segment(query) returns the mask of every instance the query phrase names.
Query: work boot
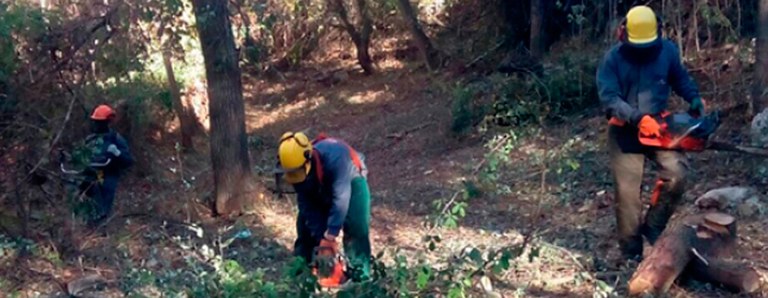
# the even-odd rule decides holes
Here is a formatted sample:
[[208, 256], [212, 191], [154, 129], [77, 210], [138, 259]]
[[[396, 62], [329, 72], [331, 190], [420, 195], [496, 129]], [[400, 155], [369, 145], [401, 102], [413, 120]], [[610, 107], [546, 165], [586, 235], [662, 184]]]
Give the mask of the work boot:
[[623, 259], [634, 260], [638, 261], [642, 259], [643, 253], [643, 241], [642, 236], [638, 235], [633, 237], [619, 240], [619, 244]]
[[681, 195], [675, 195], [673, 196], [669, 195], [662, 198], [662, 201], [658, 202], [655, 206], [651, 206], [646, 214], [644, 223], [640, 228], [640, 232], [645, 238], [653, 246], [665, 229], [676, 208], [675, 208], [680, 199]]
[[650, 225], [644, 224], [641, 228], [641, 233], [649, 243], [652, 247], [658, 239], [661, 234], [663, 233], [664, 227], [651, 227]]

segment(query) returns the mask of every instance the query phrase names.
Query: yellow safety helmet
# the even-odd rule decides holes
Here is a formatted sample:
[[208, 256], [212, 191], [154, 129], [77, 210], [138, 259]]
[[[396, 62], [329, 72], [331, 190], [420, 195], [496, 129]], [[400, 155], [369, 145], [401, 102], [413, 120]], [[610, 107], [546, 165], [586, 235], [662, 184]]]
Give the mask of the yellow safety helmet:
[[651, 8], [647, 6], [639, 5], [641, 6], [636, 6], [629, 10], [626, 16], [626, 26], [627, 40], [633, 44], [646, 44], [655, 41], [658, 37], [658, 33], [659, 29], [658, 24], [658, 20], [655, 14]]
[[312, 153], [312, 144], [308, 137], [303, 133], [286, 132], [281, 136], [278, 152], [280, 167], [280, 171], [284, 176], [287, 183], [296, 184], [304, 181], [311, 168], [311, 164], [310, 160]]

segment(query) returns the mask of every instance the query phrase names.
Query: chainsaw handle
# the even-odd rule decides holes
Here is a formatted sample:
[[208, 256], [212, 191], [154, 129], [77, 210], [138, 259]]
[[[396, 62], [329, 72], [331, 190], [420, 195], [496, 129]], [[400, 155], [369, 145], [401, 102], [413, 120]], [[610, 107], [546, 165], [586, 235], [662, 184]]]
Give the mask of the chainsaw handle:
[[323, 246], [319, 246], [314, 248], [314, 253], [317, 255], [332, 255], [330, 256], [337, 254], [338, 250], [332, 247]]

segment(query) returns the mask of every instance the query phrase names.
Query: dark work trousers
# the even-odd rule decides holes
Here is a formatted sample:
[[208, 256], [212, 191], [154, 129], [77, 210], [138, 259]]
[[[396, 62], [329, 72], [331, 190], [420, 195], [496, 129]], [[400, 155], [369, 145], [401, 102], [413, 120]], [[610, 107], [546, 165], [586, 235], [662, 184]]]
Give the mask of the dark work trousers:
[[[352, 179], [352, 192], [349, 204], [349, 208], [342, 229], [344, 233], [342, 243], [349, 262], [349, 271], [352, 279], [357, 281], [366, 279], [370, 277], [371, 263], [371, 246], [369, 234], [371, 207], [370, 191], [366, 179], [362, 177]], [[304, 214], [300, 212], [297, 221], [297, 238], [294, 244], [294, 255], [303, 257], [308, 262], [312, 261], [314, 250], [319, 244], [323, 235], [313, 235], [312, 230], [316, 227], [311, 227]], [[325, 223], [317, 223], [323, 225], [321, 230], [325, 230]], [[321, 214], [327, 214], [326, 210]]]
[[114, 203], [115, 196], [119, 178], [118, 176], [110, 175], [105, 175], [101, 184], [98, 188], [100, 190], [100, 194], [97, 200], [97, 213], [96, 220], [102, 220], [106, 218], [111, 215]]
[[[620, 134], [627, 134], [627, 129], [612, 126], [609, 128], [608, 145], [610, 157], [610, 164], [615, 184], [615, 193], [616, 203], [615, 207], [619, 242], [624, 257], [634, 258], [642, 255], [643, 245], [642, 234], [653, 245], [661, 233], [680, 202], [685, 189], [685, 178], [688, 167], [686, 157], [678, 151], [662, 150], [657, 150], [647, 147], [629, 154], [619, 144]], [[651, 205], [644, 219], [642, 218], [643, 208], [643, 203], [641, 199], [641, 191], [645, 160], [646, 158], [655, 162], [659, 168], [659, 175], [651, 201]]]

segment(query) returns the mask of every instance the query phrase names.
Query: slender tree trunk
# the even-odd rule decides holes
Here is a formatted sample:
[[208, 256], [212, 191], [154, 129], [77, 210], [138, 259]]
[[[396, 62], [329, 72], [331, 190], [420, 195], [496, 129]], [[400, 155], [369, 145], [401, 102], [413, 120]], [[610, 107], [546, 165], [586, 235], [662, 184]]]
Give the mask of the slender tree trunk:
[[355, 0], [355, 5], [357, 10], [360, 15], [360, 31], [357, 30], [350, 20], [346, 7], [344, 5], [343, 0], [328, 0], [329, 7], [333, 8], [339, 16], [340, 21], [352, 40], [356, 47], [358, 61], [366, 74], [372, 74], [374, 71], [372, 60], [369, 53], [370, 37], [372, 30], [372, 22], [368, 12], [366, 0]]
[[256, 42], [253, 37], [251, 32], [251, 28], [252, 24], [250, 17], [242, 8], [243, 4], [243, 0], [238, 0], [233, 3], [233, 5], [241, 19], [245, 30], [244, 35], [244, 42], [243, 49], [244, 55], [249, 63], [256, 63], [260, 58], [261, 53], [255, 52]]
[[356, 7], [359, 14], [361, 30], [360, 41], [356, 42], [357, 52], [357, 56], [361, 66], [366, 74], [370, 74], [373, 73], [373, 64], [369, 53], [370, 43], [370, 38], [373, 28], [371, 17], [370, 17], [367, 5], [367, 0], [355, 0]]
[[675, 24], [676, 38], [681, 58], [685, 58], [685, 49], [683, 41], [682, 26], [683, 28], [682, 22], [682, 18], [681, 5], [679, 1], [671, 1], [675, 4], [675, 8], [673, 12], [675, 15]]
[[194, 122], [196, 121], [194, 117], [188, 109], [182, 103], [180, 91], [173, 69], [171, 53], [169, 49], [165, 49], [162, 54], [164, 67], [168, 81], [168, 87], [170, 90], [170, 95], [175, 113], [179, 119], [181, 136], [181, 145], [185, 151], [194, 150], [193, 141], [193, 137], [195, 133], [196, 126]]
[[758, 18], [757, 35], [756, 54], [755, 77], [752, 94], [753, 100], [753, 113], [755, 114], [759, 113], [765, 108], [768, 103], [768, 0], [760, 0], [758, 8]]
[[242, 211], [246, 204], [251, 202], [245, 198], [251, 196], [252, 182], [246, 136], [244, 105], [242, 91], [241, 74], [228, 12], [226, 1], [214, 0], [192, 0], [197, 21], [196, 25], [200, 40], [205, 63], [206, 75], [208, 86], [207, 91], [210, 107], [210, 147], [215, 189], [215, 212], [224, 215]]
[[[693, 30], [691, 34], [694, 39], [695, 48], [697, 53], [701, 51], [699, 37], [699, 30], [698, 21], [699, 7], [698, 2], [700, 1], [694, 1], [693, 8], [692, 23], [693, 21]], [[707, 37], [711, 38], [711, 34]]]
[[409, 0], [397, 0], [396, 2], [409, 30], [413, 36], [417, 46], [419, 49], [428, 68], [432, 70], [439, 68], [440, 59], [438, 51], [434, 47], [431, 41], [422, 29], [422, 28], [418, 20], [418, 16]]
[[543, 24], [544, 26], [544, 12], [546, 4], [544, 0], [531, 0], [531, 16], [530, 39], [530, 51], [532, 56], [537, 60], [541, 58], [545, 50]]

